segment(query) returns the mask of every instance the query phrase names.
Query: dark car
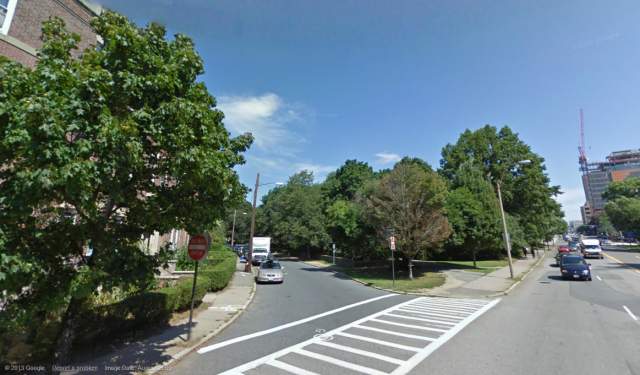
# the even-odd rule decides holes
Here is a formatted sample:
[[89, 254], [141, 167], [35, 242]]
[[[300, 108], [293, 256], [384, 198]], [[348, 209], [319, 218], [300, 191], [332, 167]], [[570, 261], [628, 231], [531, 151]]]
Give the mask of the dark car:
[[592, 279], [590, 267], [590, 264], [585, 261], [583, 257], [576, 255], [566, 255], [561, 258], [560, 266], [561, 274], [564, 279], [573, 279], [586, 280], [591, 281]]
[[561, 251], [559, 250], [556, 255], [555, 258], [556, 262], [556, 266], [560, 266], [561, 264], [561, 258], [562, 258], [568, 255], [579, 256], [581, 255], [579, 251], [572, 250], [570, 251]]

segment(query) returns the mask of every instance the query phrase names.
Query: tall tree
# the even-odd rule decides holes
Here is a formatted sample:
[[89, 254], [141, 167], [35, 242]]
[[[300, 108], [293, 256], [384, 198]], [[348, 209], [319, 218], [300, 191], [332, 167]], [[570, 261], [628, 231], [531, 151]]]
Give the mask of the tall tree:
[[263, 197], [258, 216], [258, 234], [272, 237], [274, 248], [280, 251], [303, 253], [310, 258], [312, 250], [319, 250], [327, 247], [330, 239], [325, 230], [325, 219], [323, 214], [321, 189], [320, 185], [313, 183], [313, 173], [306, 171], [302, 171], [290, 177], [285, 186], [275, 188]]
[[396, 236], [398, 249], [407, 259], [409, 277], [413, 280], [412, 261], [420, 251], [431, 252], [449, 237], [451, 230], [445, 214], [445, 204], [447, 193], [446, 182], [436, 173], [432, 170], [416, 164], [399, 162], [389, 173], [385, 173], [380, 180], [374, 183], [365, 200], [370, 217], [377, 227], [380, 234], [384, 234], [386, 228], [393, 228]]
[[494, 184], [500, 183], [505, 211], [519, 221], [529, 245], [534, 245], [545, 239], [549, 221], [557, 222], [562, 213], [553, 198], [561, 193], [559, 187], [550, 185], [550, 180], [547, 176], [543, 158], [535, 153], [508, 127], [504, 127], [499, 130], [492, 126], [488, 125], [475, 131], [465, 130], [455, 144], [447, 144], [442, 151], [441, 168], [440, 172], [450, 180], [454, 180], [462, 164], [471, 161], [482, 170], [482, 174]]
[[[144, 289], [150, 282], [163, 257], [144, 253], [139, 246], [140, 237], [156, 232], [165, 233], [172, 228], [183, 228], [192, 233], [202, 232], [222, 217], [228, 204], [239, 200], [246, 193], [233, 168], [244, 161], [242, 154], [250, 145], [252, 136], [230, 137], [222, 122], [223, 114], [215, 108], [216, 102], [197, 77], [203, 73], [203, 64], [188, 36], [178, 35], [170, 42], [165, 39], [165, 29], [156, 23], [140, 29], [118, 14], [107, 12], [92, 21], [93, 30], [105, 40], [101, 48], [87, 50], [76, 60], [70, 52], [77, 47], [79, 37], [66, 31], [61, 19], [52, 19], [43, 25], [43, 44], [36, 67], [32, 70], [1, 58], [0, 64], [0, 230], [6, 241], [0, 266], [3, 287], [9, 294], [2, 316], [29, 320], [34, 312], [62, 309], [64, 318], [56, 352], [58, 364], [67, 361], [79, 312], [89, 295], [101, 287], [105, 292], [114, 287], [133, 285]], [[82, 248], [90, 242], [94, 255], [85, 256]]]
[[327, 230], [331, 238], [344, 255], [350, 256], [354, 259], [365, 256], [375, 255], [376, 243], [370, 239], [375, 238], [375, 230], [367, 221], [360, 203], [357, 197], [368, 182], [374, 178], [374, 173], [371, 167], [366, 163], [355, 160], [347, 160], [345, 164], [329, 175], [321, 185], [326, 208], [325, 211]]
[[452, 190], [447, 199], [447, 216], [453, 231], [451, 238], [447, 242], [449, 248], [457, 249], [455, 256], [468, 256], [470, 252], [475, 265], [478, 253], [484, 256], [495, 257], [499, 255], [503, 246], [501, 239], [501, 228], [499, 208], [495, 192], [493, 188], [480, 169], [471, 162], [462, 164], [453, 181], [451, 182]]
[[602, 196], [609, 201], [605, 204], [605, 211], [612, 224], [617, 229], [628, 232], [640, 233], [640, 177], [634, 177], [618, 182], [612, 182]]

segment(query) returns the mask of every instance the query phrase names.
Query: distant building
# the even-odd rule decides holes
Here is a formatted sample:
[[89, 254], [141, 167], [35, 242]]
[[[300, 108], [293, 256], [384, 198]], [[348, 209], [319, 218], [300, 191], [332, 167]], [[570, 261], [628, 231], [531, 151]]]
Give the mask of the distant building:
[[68, 30], [81, 36], [78, 53], [93, 45], [97, 45], [97, 37], [89, 23], [91, 18], [101, 13], [101, 7], [86, 0], [0, 0], [0, 54], [24, 65], [33, 67], [37, 59], [37, 49], [42, 46], [41, 35], [42, 22], [54, 16], [61, 18], [65, 23]]
[[626, 150], [613, 152], [607, 157], [605, 162], [598, 162], [585, 164], [582, 168], [582, 180], [585, 193], [586, 202], [581, 208], [582, 219], [584, 223], [589, 223], [603, 213], [606, 202], [602, 195], [610, 183], [621, 181], [629, 177], [640, 177], [640, 149]]
[[[42, 23], [52, 17], [57, 17], [63, 20], [68, 31], [78, 34], [81, 38], [78, 50], [74, 52], [78, 55], [83, 51], [101, 42], [101, 38], [94, 32], [90, 24], [91, 19], [103, 12], [101, 7], [88, 0], [0, 0], [0, 55], [29, 67], [34, 67], [37, 61], [37, 50], [42, 47], [41, 35]], [[172, 229], [169, 233], [163, 234], [156, 232], [142, 239], [141, 246], [144, 250], [152, 254], [158, 252], [160, 248], [169, 244], [173, 248], [179, 248], [187, 245], [190, 236], [184, 230]]]

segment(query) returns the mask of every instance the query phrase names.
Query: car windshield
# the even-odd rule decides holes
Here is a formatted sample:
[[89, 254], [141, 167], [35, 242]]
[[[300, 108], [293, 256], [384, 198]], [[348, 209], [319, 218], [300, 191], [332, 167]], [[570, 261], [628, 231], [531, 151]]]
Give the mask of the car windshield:
[[585, 249], [597, 249], [600, 247], [597, 245], [587, 245], [586, 244]]
[[263, 269], [281, 269], [281, 265], [277, 262], [267, 262], [262, 264], [261, 264], [260, 268]]
[[583, 264], [585, 263], [583, 259], [579, 257], [564, 257], [563, 262], [563, 264]]
[[254, 254], [264, 254], [268, 253], [267, 250], [263, 249], [254, 249]]

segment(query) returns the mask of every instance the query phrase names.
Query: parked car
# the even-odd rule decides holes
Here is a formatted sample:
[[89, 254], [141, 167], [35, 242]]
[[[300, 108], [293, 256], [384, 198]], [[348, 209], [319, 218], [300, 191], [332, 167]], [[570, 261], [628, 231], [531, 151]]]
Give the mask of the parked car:
[[267, 260], [270, 254], [269, 253], [266, 249], [254, 249], [252, 256], [252, 265], [256, 266]]
[[256, 282], [261, 283], [273, 282], [276, 283], [281, 283], [284, 281], [284, 277], [283, 268], [280, 263], [274, 260], [266, 260], [260, 264], [260, 268], [256, 277]]
[[584, 258], [580, 256], [576, 255], [566, 255], [561, 258], [561, 263], [560, 268], [562, 277], [565, 279], [576, 279], [592, 281], [590, 266], [590, 264], [586, 262]]

